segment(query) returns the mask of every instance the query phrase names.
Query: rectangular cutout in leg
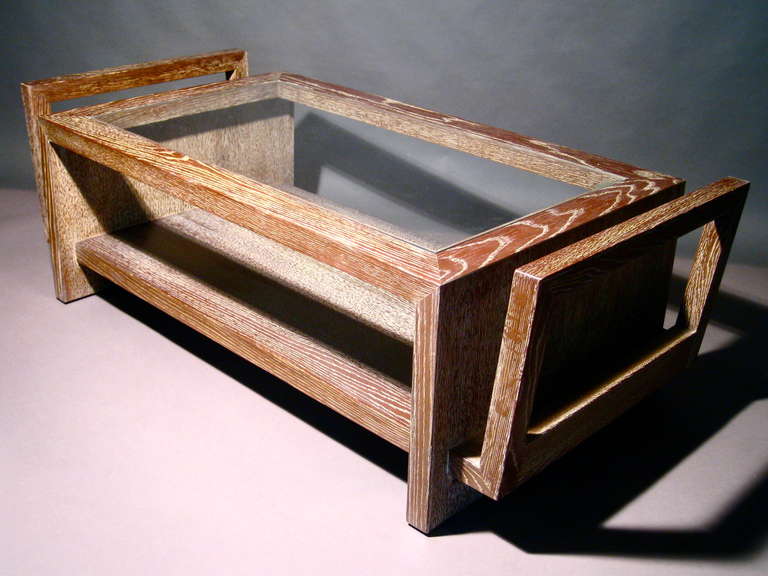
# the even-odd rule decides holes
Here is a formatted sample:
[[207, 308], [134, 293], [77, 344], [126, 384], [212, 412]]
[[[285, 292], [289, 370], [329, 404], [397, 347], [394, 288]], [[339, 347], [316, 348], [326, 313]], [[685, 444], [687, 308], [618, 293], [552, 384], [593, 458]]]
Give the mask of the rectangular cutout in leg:
[[[457, 453], [456, 471], [466, 483], [497, 499], [684, 369], [698, 352], [710, 309], [721, 278], [748, 189], [747, 181], [729, 177], [518, 268], [513, 278], [506, 324], [482, 448]], [[682, 307], [674, 327], [663, 328], [675, 240], [703, 226], [682, 300]]]

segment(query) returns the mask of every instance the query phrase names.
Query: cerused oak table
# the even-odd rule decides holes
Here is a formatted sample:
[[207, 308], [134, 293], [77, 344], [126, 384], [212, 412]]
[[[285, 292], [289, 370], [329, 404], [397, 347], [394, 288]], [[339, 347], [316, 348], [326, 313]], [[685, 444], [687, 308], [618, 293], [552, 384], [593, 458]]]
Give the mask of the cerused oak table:
[[[109, 279], [409, 453], [407, 518], [410, 524], [427, 533], [480, 493], [498, 499], [686, 367], [696, 357], [748, 189], [747, 182], [730, 177], [683, 196], [683, 180], [388, 99], [287, 73], [248, 76], [245, 51], [229, 51], [46, 79], [21, 85], [57, 296], [64, 303], [92, 294]], [[413, 210], [324, 197], [294, 186], [294, 103], [399, 133], [540, 176], [542, 181], [575, 188], [564, 201], [520, 217], [470, 201], [471, 225], [462, 226], [462, 206], [452, 216], [455, 226], [431, 227]], [[225, 81], [53, 112], [54, 102], [216, 73], [226, 73]], [[664, 325], [677, 237], [703, 227], [676, 323]], [[438, 192], [424, 189], [406, 200], [428, 207], [447, 201]]]

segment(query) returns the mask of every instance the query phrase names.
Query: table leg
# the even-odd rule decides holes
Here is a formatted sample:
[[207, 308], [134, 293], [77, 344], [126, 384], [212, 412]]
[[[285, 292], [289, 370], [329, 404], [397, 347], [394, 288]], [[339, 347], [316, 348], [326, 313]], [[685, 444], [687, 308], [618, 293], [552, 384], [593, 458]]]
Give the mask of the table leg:
[[449, 465], [449, 451], [456, 441], [456, 429], [460, 427], [462, 399], [461, 390], [462, 379], [456, 377], [457, 365], [467, 360], [456, 355], [451, 336], [457, 326], [457, 320], [461, 315], [457, 307], [457, 291], [443, 289], [428, 296], [418, 304], [416, 338], [414, 348], [414, 371], [412, 397], [412, 414], [408, 480], [408, 500], [407, 517], [409, 524], [426, 533], [480, 495], [452, 477]]

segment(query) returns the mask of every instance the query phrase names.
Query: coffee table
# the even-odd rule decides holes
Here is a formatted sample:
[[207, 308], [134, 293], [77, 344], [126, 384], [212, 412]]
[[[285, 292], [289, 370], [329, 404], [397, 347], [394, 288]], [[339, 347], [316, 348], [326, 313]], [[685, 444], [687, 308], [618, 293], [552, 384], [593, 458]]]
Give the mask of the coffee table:
[[[498, 499], [685, 368], [697, 354], [748, 189], [748, 182], [729, 177], [685, 196], [681, 179], [389, 99], [283, 72], [248, 76], [245, 51], [227, 51], [47, 79], [21, 85], [57, 296], [64, 303], [89, 295], [112, 281], [409, 453], [407, 519], [426, 533], [481, 494]], [[703, 227], [676, 321], [665, 326], [676, 238]], [[220, 72], [226, 80], [53, 112], [53, 103]], [[318, 186], [319, 178], [293, 172], [308, 163], [324, 163], [365, 187]], [[477, 162], [469, 192], [451, 182], [452, 169]], [[416, 144], [426, 146], [426, 165], [408, 157]], [[395, 138], [393, 148], [376, 142], [382, 132]], [[353, 125], [376, 131], [370, 139], [360, 137]], [[300, 457], [300, 448], [286, 445], [286, 457]], [[405, 173], [393, 183], [389, 173], [398, 165]], [[513, 209], [515, 199], [533, 208], [522, 213]], [[293, 118], [302, 107], [301, 135]]]

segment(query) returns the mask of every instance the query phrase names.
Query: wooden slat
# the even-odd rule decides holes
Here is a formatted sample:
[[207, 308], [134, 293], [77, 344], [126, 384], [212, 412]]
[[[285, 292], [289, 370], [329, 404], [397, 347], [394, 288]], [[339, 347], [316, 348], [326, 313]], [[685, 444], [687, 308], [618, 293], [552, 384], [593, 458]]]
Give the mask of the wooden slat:
[[80, 116], [93, 117], [120, 127], [132, 127], [151, 122], [160, 122], [171, 119], [246, 104], [277, 97], [278, 90], [277, 75], [271, 73], [253, 76], [237, 81], [216, 82], [149, 94], [57, 112], [57, 116]]
[[421, 139], [586, 188], [594, 187], [607, 181], [645, 175], [660, 176], [623, 163], [478, 123], [400, 102], [395, 100], [289, 73], [280, 73], [280, 96], [299, 103]]
[[484, 476], [494, 478], [490, 485], [494, 488], [502, 473], [515, 475], [523, 465], [520, 457], [534, 396], [535, 385], [541, 370], [544, 351], [545, 336], [548, 328], [548, 294], [542, 290], [538, 282], [517, 271], [513, 280], [502, 344], [485, 434], [481, 464]]
[[[271, 72], [259, 77], [278, 81], [278, 95], [286, 99], [432, 142], [587, 188], [591, 188], [610, 180], [641, 177], [658, 178], [664, 175], [637, 168], [625, 163], [521, 135], [516, 133], [404, 103], [388, 98], [285, 72]], [[102, 113], [117, 112], [126, 105], [123, 101], [98, 105]], [[137, 67], [121, 67], [122, 74], [138, 75], [142, 69], [145, 73], [154, 69]], [[166, 62], [171, 69], [176, 59], [158, 63], [157, 69]], [[175, 96], [167, 94], [156, 101], [161, 102], [164, 96], [174, 101]], [[88, 78], [91, 73], [71, 77]], [[86, 114], [93, 115], [93, 110], [85, 109]], [[41, 85], [42, 81], [28, 84]]]
[[[169, 220], [146, 224], [113, 234], [95, 237], [77, 244], [77, 256], [81, 264], [114, 282], [250, 361], [279, 377], [298, 389], [403, 449], [408, 450], [411, 402], [409, 389], [410, 347], [387, 338], [377, 339], [372, 330], [322, 306], [313, 305], [311, 301], [281, 287], [279, 283], [262, 278], [254, 271], [255, 265], [242, 260], [248, 248], [243, 245], [228, 251], [212, 240], [206, 225], [210, 218], [196, 224], [190, 217], [172, 216]], [[382, 368], [377, 370], [359, 360], [360, 352]], [[243, 238], [235, 237], [225, 241], [236, 245]], [[354, 338], [344, 351], [345, 337]], [[374, 349], [360, 351], [361, 342]], [[339, 274], [327, 268], [319, 274]], [[302, 320], [307, 315], [306, 326], [294, 324]], [[344, 279], [348, 288], [357, 284]], [[406, 367], [399, 374], [396, 366]]]
[[162, 228], [215, 252], [245, 268], [250, 273], [268, 278], [291, 290], [389, 336], [407, 344], [413, 344], [416, 316], [415, 305], [307, 256], [199, 209], [192, 209], [181, 213], [156, 220], [148, 228], [155, 230]]
[[[455, 475], [462, 482], [491, 498], [499, 499], [626, 411], [653, 390], [661, 386], [669, 380], [671, 373], [676, 373], [687, 360], [693, 341], [693, 332], [687, 331], [671, 338], [654, 354], [640, 359], [621, 373], [596, 386], [593, 392], [532, 428], [517, 436], [522, 439], [526, 433], [525, 442], [519, 442], [514, 453], [517, 460], [512, 462], [509, 454], [500, 453], [500, 460], [483, 462], [483, 441], [476, 441], [463, 446], [453, 454], [452, 467]], [[491, 471], [491, 465], [506, 467], [504, 475]]]
[[550, 240], [578, 229], [577, 238], [594, 233], [619, 221], [661, 204], [682, 194], [682, 180], [617, 161], [404, 103], [391, 99], [293, 74], [280, 73], [278, 95], [302, 104], [390, 130], [585, 188], [593, 188], [589, 192], [462, 241], [437, 252], [442, 285], [515, 254], [542, 245], [541, 255], [565, 244], [544, 247]]
[[574, 411], [564, 418], [559, 414], [535, 429], [528, 439], [523, 465], [516, 475], [511, 474], [504, 476], [496, 489], [498, 496], [504, 495], [621, 415], [654, 390], [666, 384], [686, 366], [694, 341], [694, 336], [690, 330], [674, 334], [652, 353], [633, 364], [620, 374], [597, 388], [595, 392], [578, 405], [567, 407]]
[[682, 195], [684, 182], [680, 179], [669, 177], [647, 177], [633, 179], [611, 184], [567, 200], [555, 206], [538, 211], [509, 223], [498, 227], [441, 250], [437, 254], [443, 282], [449, 282], [505, 259], [510, 260], [515, 259], [522, 264], [617, 223], [670, 201]]
[[46, 240], [50, 241], [52, 235], [47, 196], [47, 190], [49, 186], [49, 168], [47, 158], [50, 152], [50, 148], [46, 141], [39, 122], [39, 116], [50, 114], [52, 105], [43, 92], [34, 90], [27, 85], [21, 84], [21, 93], [25, 116], [28, 139], [34, 171], [36, 184]]
[[49, 102], [54, 102], [133, 88], [137, 87], [218, 73], [230, 72], [233, 79], [247, 76], [247, 62], [246, 53], [241, 50], [228, 50], [197, 55], [102, 69], [84, 73], [66, 75], [24, 83], [23, 87], [36, 93], [43, 93]]
[[[589, 415], [593, 414], [595, 420], [601, 411], [615, 415], [616, 410], [606, 410], [605, 402], [609, 399], [609, 394], [624, 395], [631, 379], [641, 380], [637, 377], [648, 377], [643, 372], [650, 364], [663, 356], [672, 357], [679, 356], [679, 349], [689, 346], [693, 331], [687, 330], [682, 332], [678, 331], [665, 338], [663, 343], [648, 354], [638, 359], [620, 372], [604, 382], [596, 386], [588, 393], [529, 427], [525, 432], [531, 436], [541, 436], [547, 434], [556, 433], [564, 428], [566, 421], [577, 416], [585, 421], [590, 420]], [[666, 367], [673, 371], [680, 366], [667, 362]], [[683, 352], [682, 357], [687, 356]]]
[[414, 352], [414, 368], [412, 392], [412, 420], [409, 457], [407, 518], [410, 525], [426, 533], [479, 495], [453, 479], [448, 472], [450, 450], [454, 445], [451, 441], [456, 435], [461, 422], [465, 419], [464, 410], [469, 404], [465, 400], [471, 399], [471, 384], [455, 377], [456, 366], [468, 359], [457, 356], [452, 343], [455, 339], [458, 320], [473, 303], [457, 299], [458, 293], [449, 286], [429, 295], [417, 305], [417, 327]]
[[734, 209], [735, 203], [743, 202], [749, 186], [747, 181], [736, 178], [724, 178], [699, 190], [621, 223], [602, 233], [594, 235], [531, 263], [520, 269], [520, 273], [541, 279], [554, 275], [571, 274], [590, 266], [590, 260], [598, 256], [602, 258], [610, 256], [609, 251], [625, 246], [630, 250], [636, 250], [636, 246], [658, 244], [668, 238], [678, 237], [700, 227], [705, 223], [716, 219], [723, 213]]

